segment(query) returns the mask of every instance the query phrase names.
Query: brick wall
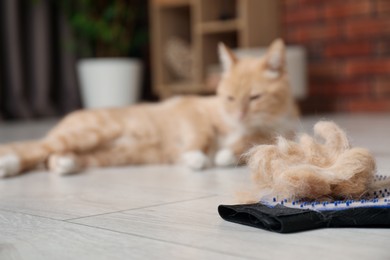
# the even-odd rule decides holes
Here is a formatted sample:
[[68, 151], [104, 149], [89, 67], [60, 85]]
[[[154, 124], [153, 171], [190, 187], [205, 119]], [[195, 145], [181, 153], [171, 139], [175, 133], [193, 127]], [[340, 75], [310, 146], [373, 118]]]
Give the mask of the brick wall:
[[307, 48], [309, 56], [309, 98], [302, 103], [302, 111], [311, 113], [341, 111], [341, 112], [390, 111], [390, 0], [282, 0], [283, 37], [288, 44], [298, 44], [303, 45]]

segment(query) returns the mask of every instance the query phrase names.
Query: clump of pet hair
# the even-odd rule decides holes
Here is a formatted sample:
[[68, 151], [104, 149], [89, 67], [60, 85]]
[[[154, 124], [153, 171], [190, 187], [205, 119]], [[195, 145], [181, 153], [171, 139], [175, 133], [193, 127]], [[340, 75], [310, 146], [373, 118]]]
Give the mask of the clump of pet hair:
[[363, 148], [352, 148], [345, 132], [333, 122], [321, 121], [314, 125], [314, 138], [306, 134], [301, 134], [296, 142], [279, 136], [275, 145], [260, 145], [252, 148], [247, 155], [249, 168], [251, 169], [253, 180], [256, 186], [256, 199], [259, 200], [270, 197], [313, 200], [322, 199], [355, 199], [363, 197], [371, 190], [378, 187], [378, 183], [373, 183], [376, 170], [376, 163], [374, 158], [368, 150]]

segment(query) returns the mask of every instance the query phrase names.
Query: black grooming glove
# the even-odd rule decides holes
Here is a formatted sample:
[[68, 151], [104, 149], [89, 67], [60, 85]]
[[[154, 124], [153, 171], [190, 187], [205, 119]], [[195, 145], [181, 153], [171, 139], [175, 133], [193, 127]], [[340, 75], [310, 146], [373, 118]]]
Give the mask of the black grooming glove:
[[390, 207], [357, 207], [351, 208], [321, 211], [317, 211], [306, 209], [289, 208], [279, 204], [271, 207], [258, 203], [255, 204], [231, 205], [219, 205], [218, 212], [223, 219], [232, 222], [242, 224], [280, 233], [290, 233], [328, 227], [365, 227], [363, 228], [373, 227], [390, 228]]

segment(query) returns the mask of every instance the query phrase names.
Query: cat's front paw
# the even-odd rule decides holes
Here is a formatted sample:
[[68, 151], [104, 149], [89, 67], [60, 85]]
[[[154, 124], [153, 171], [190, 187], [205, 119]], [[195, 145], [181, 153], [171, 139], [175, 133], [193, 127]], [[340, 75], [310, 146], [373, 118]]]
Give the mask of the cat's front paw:
[[50, 171], [60, 175], [66, 175], [74, 173], [78, 171], [77, 159], [74, 155], [70, 154], [64, 155], [56, 154], [50, 156], [48, 162], [48, 167]]
[[214, 162], [216, 166], [225, 167], [234, 166], [236, 165], [238, 161], [235, 155], [232, 150], [228, 149], [223, 149], [218, 151], [215, 157]]
[[209, 159], [206, 154], [205, 154], [201, 151], [198, 150], [194, 151], [189, 151], [184, 153], [182, 157], [182, 161], [185, 165], [194, 170], [201, 170], [205, 168], [209, 165]]
[[9, 155], [0, 156], [0, 178], [3, 178], [17, 175], [20, 171], [20, 160], [18, 156], [14, 154], [7, 154]]

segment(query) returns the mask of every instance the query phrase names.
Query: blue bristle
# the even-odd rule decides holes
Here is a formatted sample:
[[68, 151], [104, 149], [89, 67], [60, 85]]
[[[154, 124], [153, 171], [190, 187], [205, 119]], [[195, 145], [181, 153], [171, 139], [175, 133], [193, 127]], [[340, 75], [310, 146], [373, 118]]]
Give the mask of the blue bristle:
[[[327, 205], [330, 205], [330, 208], [335, 207], [339, 209], [344, 209], [345, 207], [352, 208], [360, 206], [353, 203], [358, 203], [365, 207], [376, 206], [380, 206], [384, 205], [384, 206], [388, 207], [390, 202], [390, 188], [379, 189], [366, 194], [364, 198], [356, 200], [351, 199], [328, 201], [324, 200], [320, 201], [307, 201], [300, 199], [288, 198], [290, 199], [282, 199], [275, 197], [271, 200], [277, 204], [293, 207], [306, 209], [310, 208], [314, 210], [325, 210], [329, 209]], [[375, 177], [379, 180], [381, 178], [386, 178], [386, 176], [381, 176], [379, 175]], [[317, 205], [322, 205], [318, 207]]]

